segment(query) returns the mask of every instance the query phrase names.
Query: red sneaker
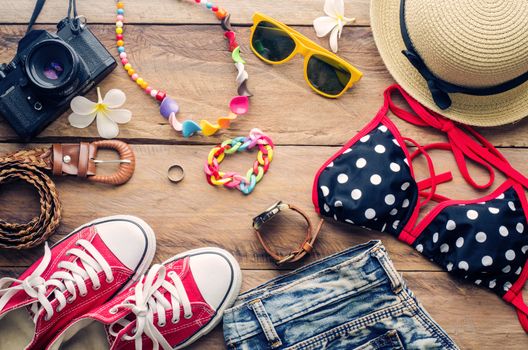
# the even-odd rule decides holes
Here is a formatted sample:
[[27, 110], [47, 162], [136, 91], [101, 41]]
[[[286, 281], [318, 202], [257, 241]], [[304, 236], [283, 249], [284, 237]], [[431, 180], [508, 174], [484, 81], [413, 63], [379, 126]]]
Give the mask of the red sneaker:
[[150, 265], [155, 252], [155, 237], [153, 231], [145, 222], [137, 218], [128, 216], [116, 216], [98, 219], [77, 229], [50, 249], [46, 242], [44, 257], [40, 259], [29, 268], [17, 279], [7, 277], [0, 279], [0, 349], [42, 349], [49, 344], [51, 339], [74, 319], [84, 314], [95, 307], [102, 305], [123, 289], [137, 281]]
[[[72, 322], [66, 329], [53, 340], [48, 349], [75, 349], [86, 340], [89, 333], [90, 345], [94, 348], [106, 348], [123, 350], [156, 349], [172, 350], [186, 347], [210, 331], [221, 321], [224, 310], [232, 305], [239, 293], [241, 282], [241, 272], [237, 262], [231, 254], [219, 248], [204, 248], [186, 252], [176, 256], [160, 265], [154, 265], [144, 277], [131, 288], [121, 293], [109, 302]], [[77, 332], [83, 327], [82, 333]]]

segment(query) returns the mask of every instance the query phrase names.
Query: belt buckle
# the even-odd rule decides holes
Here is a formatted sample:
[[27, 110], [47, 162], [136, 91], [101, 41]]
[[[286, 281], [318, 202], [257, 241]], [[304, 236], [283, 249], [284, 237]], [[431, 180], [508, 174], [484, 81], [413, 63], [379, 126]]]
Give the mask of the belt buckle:
[[[118, 163], [119, 165], [117, 172], [111, 175], [97, 175], [89, 176], [88, 179], [90, 181], [115, 185], [122, 185], [130, 180], [135, 170], [135, 156], [131, 146], [124, 142], [116, 140], [103, 140], [99, 141], [96, 141], [90, 144], [93, 148], [93, 152], [89, 161], [94, 163], [96, 166], [100, 164], [113, 164]], [[95, 158], [99, 149], [108, 149], [115, 150], [119, 155], [119, 160], [104, 160]]]
[[295, 257], [296, 255], [295, 253], [291, 253], [289, 254], [280, 260], [275, 262], [276, 265], [278, 266], [289, 261]]

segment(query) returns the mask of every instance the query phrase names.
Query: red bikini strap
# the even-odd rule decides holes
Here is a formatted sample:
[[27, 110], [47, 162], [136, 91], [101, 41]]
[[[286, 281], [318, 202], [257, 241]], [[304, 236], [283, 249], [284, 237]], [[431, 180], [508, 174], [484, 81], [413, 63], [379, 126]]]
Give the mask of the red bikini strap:
[[[490, 187], [494, 183], [495, 174], [492, 166], [480, 157], [471, 151], [467, 151], [467, 153], [461, 152], [459, 148], [453, 147], [452, 143], [445, 142], [441, 143], [431, 143], [422, 147], [427, 151], [435, 149], [440, 150], [450, 150], [454, 156], [460, 171], [463, 176], [468, 183], [472, 186], [479, 189], [485, 189]], [[487, 171], [489, 175], [489, 180], [487, 184], [481, 185], [477, 184], [470, 175], [465, 158], [466, 156], [481, 166]], [[416, 150], [410, 157], [414, 157], [417, 152]]]
[[523, 289], [528, 279], [528, 261], [524, 266], [522, 270], [521, 274], [518, 279], [503, 297], [503, 299], [512, 304], [516, 309], [517, 314], [520, 322], [524, 330], [528, 333], [528, 306], [523, 298]]
[[[436, 179], [436, 175], [433, 162], [428, 153], [424, 150], [422, 146], [412, 139], [403, 137], [403, 140], [409, 142], [413, 144], [417, 147], [417, 151], [424, 155], [432, 181], [430, 183], [430, 188], [431, 188], [429, 192], [419, 192], [420, 195], [425, 198], [423, 200], [419, 200], [415, 207], [419, 208], [427, 204], [431, 200], [432, 200], [435, 194], [437, 185], [436, 181], [433, 180]], [[414, 210], [412, 215], [407, 222], [406, 227], [414, 227], [418, 219], [420, 210]]]
[[[501, 153], [481, 135], [470, 127], [456, 124], [437, 113], [429, 110], [411, 97], [398, 85], [395, 84], [387, 88], [384, 93], [385, 101], [382, 111], [390, 109], [396, 116], [410, 123], [420, 126], [429, 126], [444, 132], [448, 138], [450, 147], [464, 179], [472, 186], [478, 189], [484, 189], [488, 188], [493, 184], [495, 175], [492, 166], [504, 173], [507, 177], [514, 180], [528, 188], [528, 178], [513, 168]], [[470, 159], [482, 166], [489, 172], [489, 181], [484, 184], [477, 184], [469, 172], [466, 158]], [[394, 91], [399, 92], [406, 101], [414, 113], [409, 112], [395, 105], [391, 96]], [[446, 148], [440, 144], [424, 146], [425, 149], [437, 148], [442, 149]]]
[[[417, 184], [420, 196], [424, 197], [428, 197], [429, 192], [425, 192], [425, 190], [430, 188], [438, 185], [447, 182], [452, 181], [453, 177], [451, 172], [447, 172], [419, 181]], [[431, 199], [436, 202], [442, 202], [451, 199], [447, 197], [433, 192]]]
[[[426, 197], [428, 193], [424, 191], [430, 188], [434, 185], [435, 187], [443, 183], [450, 182], [453, 178], [452, 173], [450, 171], [422, 180], [417, 183], [420, 197]], [[430, 149], [447, 149], [451, 150], [450, 143], [439, 143], [437, 144], [431, 144], [421, 147], [421, 151], [420, 149], [415, 150], [410, 156], [411, 163], [416, 157], [425, 153]], [[450, 198], [440, 195], [436, 193], [433, 193], [431, 200], [438, 202], [449, 200]]]

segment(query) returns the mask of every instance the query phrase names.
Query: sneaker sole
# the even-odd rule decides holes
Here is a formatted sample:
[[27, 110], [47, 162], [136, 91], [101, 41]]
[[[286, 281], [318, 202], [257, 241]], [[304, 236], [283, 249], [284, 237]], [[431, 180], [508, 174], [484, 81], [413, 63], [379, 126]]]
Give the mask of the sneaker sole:
[[233, 277], [230, 287], [214, 317], [201, 329], [198, 332], [181, 344], [173, 348], [173, 350], [177, 350], [182, 349], [190, 345], [213, 330], [222, 320], [224, 311], [233, 305], [237, 298], [241, 289], [242, 275], [239, 265], [235, 258], [228, 252], [220, 248], [213, 247], [209, 248], [201, 248], [188, 251], [177, 255], [162, 263], [164, 265], [184, 257], [206, 253], [215, 253], [220, 255], [228, 261], [233, 273]]

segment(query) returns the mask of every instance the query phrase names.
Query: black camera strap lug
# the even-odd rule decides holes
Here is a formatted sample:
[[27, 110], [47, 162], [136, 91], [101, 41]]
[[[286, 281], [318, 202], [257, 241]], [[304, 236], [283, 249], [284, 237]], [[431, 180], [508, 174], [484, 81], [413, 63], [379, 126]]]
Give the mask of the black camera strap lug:
[[[83, 16], [79, 16], [77, 12], [76, 0], [69, 0], [67, 19], [60, 22], [59, 25], [63, 24], [67, 20], [71, 27], [72, 31], [77, 32], [82, 31], [86, 24], [86, 18]], [[27, 27], [27, 32], [30, 32], [42, 10], [46, 1], [47, 0], [37, 0], [34, 10]]]

